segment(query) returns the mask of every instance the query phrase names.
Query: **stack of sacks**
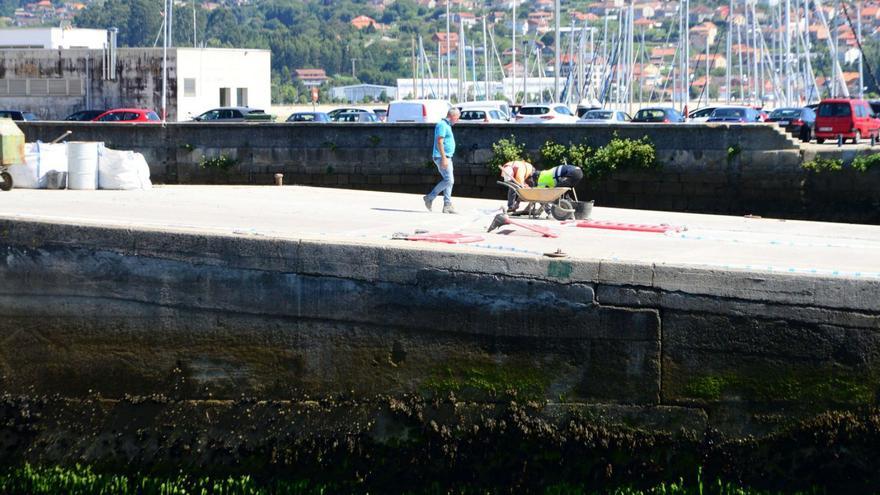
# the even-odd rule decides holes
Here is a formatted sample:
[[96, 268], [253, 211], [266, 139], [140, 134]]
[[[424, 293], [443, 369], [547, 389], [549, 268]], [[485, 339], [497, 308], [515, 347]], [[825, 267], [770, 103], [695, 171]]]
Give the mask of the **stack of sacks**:
[[[77, 161], [75, 165], [79, 173], [83, 170], [96, 172], [97, 182], [95, 186], [101, 189], [128, 190], [144, 190], [152, 188], [149, 167], [143, 155], [135, 152], [114, 150], [104, 147], [103, 143], [97, 143], [98, 151], [96, 157], [90, 154], [85, 156], [88, 160], [96, 160], [96, 163], [82, 163], [84, 155], [78, 154], [73, 158]], [[12, 165], [8, 167], [16, 188], [29, 189], [66, 188], [68, 183], [69, 162], [68, 143], [51, 144], [39, 142], [25, 144], [25, 163]], [[83, 185], [79, 179], [75, 184], [71, 183], [71, 188], [82, 189], [92, 189]]]

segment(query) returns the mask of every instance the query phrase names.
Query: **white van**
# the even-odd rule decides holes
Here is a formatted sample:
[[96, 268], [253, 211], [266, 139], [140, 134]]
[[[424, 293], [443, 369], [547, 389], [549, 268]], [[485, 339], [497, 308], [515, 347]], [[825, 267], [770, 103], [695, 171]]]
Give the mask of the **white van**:
[[483, 109], [487, 107], [495, 108], [501, 111], [506, 116], [506, 120], [510, 120], [512, 117], [511, 110], [508, 103], [504, 100], [490, 100], [486, 101], [462, 102], [456, 106], [462, 111], [472, 109]]
[[404, 100], [394, 101], [389, 104], [386, 119], [386, 123], [435, 123], [446, 117], [451, 106], [447, 100], [441, 100], [423, 99], [421, 100]]

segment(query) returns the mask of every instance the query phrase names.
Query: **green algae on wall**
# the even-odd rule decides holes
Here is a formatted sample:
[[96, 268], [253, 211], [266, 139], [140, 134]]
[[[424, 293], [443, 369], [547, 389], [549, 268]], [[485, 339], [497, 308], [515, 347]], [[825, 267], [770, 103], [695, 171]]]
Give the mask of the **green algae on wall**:
[[504, 394], [528, 398], [536, 398], [544, 396], [551, 383], [551, 372], [521, 360], [514, 362], [506, 362], [502, 363], [473, 361], [450, 363], [431, 371], [429, 377], [422, 384], [422, 390], [437, 395], [444, 395], [450, 392], [467, 396], [472, 395], [494, 397]]
[[797, 402], [821, 405], [826, 404], [857, 406], [871, 405], [875, 403], [878, 386], [878, 379], [856, 371], [824, 368], [826, 369], [810, 369], [788, 370], [781, 373], [777, 370], [751, 370], [746, 373], [729, 371], [722, 373], [697, 376], [683, 386], [684, 397], [709, 401], [717, 401], [727, 398], [735, 397], [739, 399], [764, 402]]

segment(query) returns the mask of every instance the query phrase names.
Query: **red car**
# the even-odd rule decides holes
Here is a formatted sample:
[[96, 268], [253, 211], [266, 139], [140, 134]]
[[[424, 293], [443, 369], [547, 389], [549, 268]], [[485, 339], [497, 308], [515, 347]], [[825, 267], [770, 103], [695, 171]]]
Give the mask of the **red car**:
[[818, 108], [815, 124], [815, 135], [819, 144], [823, 143], [827, 139], [837, 139], [840, 135], [845, 140], [850, 138], [855, 145], [863, 138], [880, 138], [880, 119], [877, 118], [867, 101], [856, 99], [826, 99], [821, 102]]
[[95, 117], [92, 121], [99, 122], [161, 122], [160, 118], [154, 111], [146, 109], [122, 108], [107, 111]]

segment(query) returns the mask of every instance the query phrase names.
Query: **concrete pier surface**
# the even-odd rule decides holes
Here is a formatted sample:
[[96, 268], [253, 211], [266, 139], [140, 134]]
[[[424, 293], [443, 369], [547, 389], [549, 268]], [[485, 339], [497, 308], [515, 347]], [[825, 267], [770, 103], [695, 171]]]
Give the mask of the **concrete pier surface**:
[[[880, 389], [880, 227], [614, 209], [595, 206], [591, 217], [597, 221], [676, 227], [666, 233], [585, 228], [544, 219], [521, 221], [551, 228], [559, 237], [551, 239], [514, 225], [485, 231], [506, 200], [454, 199], [458, 215], [426, 211], [419, 195], [289, 186], [161, 186], [145, 192], [14, 190], [0, 195], [0, 393], [117, 400], [158, 395], [197, 403], [251, 397], [272, 401], [343, 393], [357, 397], [416, 395], [492, 404], [510, 390], [552, 411], [576, 406], [596, 417], [668, 431], [718, 429], [734, 435], [768, 432], [823, 412], [877, 406]], [[395, 234], [418, 231], [479, 236], [478, 242], [452, 245], [394, 239]], [[564, 258], [544, 256], [561, 249]]]
[[[17, 190], [0, 196], [0, 219], [208, 234], [348, 243], [445, 252], [538, 256], [561, 249], [570, 260], [609, 261], [816, 276], [821, 275], [857, 279], [880, 279], [880, 226], [812, 222], [753, 217], [736, 217], [594, 207], [591, 220], [637, 224], [666, 225], [679, 228], [663, 234], [576, 227], [547, 219], [531, 220], [525, 217], [512, 217], [515, 221], [549, 228], [560, 237], [551, 238], [511, 225], [486, 234], [486, 228], [505, 205], [505, 200], [454, 198], [459, 215], [441, 215], [442, 198], [436, 198], [433, 212], [426, 211], [419, 195], [291, 186], [275, 187], [231, 186], [159, 186], [149, 191], [75, 191]], [[433, 233], [457, 233], [482, 236], [483, 241], [458, 245], [392, 240], [393, 233], [413, 233], [417, 230]]]

